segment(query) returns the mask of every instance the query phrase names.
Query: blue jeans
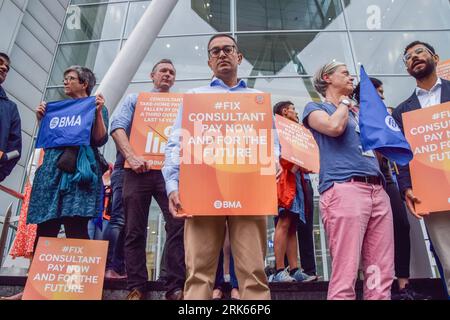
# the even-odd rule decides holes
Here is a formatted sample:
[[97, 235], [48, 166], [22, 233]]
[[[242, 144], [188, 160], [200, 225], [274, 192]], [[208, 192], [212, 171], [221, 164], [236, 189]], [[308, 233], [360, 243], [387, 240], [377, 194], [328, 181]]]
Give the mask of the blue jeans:
[[[224, 262], [224, 255], [223, 250], [221, 250], [219, 258], [218, 267], [217, 269], [215, 283], [214, 288], [223, 288], [223, 284], [225, 283], [224, 276], [224, 270], [223, 266]], [[232, 288], [237, 288], [235, 289], [239, 289], [238, 282], [235, 272], [234, 265], [234, 260], [232, 254], [230, 250], [230, 262], [229, 266], [230, 274], [230, 284]]]
[[118, 273], [121, 274], [125, 273], [124, 250], [124, 239], [125, 233], [124, 229], [125, 221], [125, 216], [122, 201], [122, 194], [124, 171], [123, 169], [115, 169], [111, 176], [112, 198], [112, 204], [109, 223], [104, 231], [104, 240], [109, 241], [108, 249], [108, 253], [106, 265], [106, 270], [112, 269]]

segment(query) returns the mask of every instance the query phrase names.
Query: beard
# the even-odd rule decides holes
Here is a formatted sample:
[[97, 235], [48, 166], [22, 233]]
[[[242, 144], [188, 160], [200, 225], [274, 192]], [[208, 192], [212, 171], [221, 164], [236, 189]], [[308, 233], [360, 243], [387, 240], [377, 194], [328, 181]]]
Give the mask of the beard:
[[409, 74], [415, 78], [416, 79], [421, 79], [425, 78], [429, 76], [434, 72], [435, 72], [436, 67], [433, 59], [428, 59], [426, 60], [425, 61], [425, 66], [424, 68], [417, 71], [414, 71], [414, 69], [408, 69]]

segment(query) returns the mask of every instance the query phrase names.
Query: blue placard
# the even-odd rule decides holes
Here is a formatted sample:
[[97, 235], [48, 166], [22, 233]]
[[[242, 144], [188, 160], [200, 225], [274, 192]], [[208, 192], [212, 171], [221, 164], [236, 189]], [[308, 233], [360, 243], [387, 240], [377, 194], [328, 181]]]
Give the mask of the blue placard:
[[95, 115], [96, 106], [95, 101], [95, 97], [90, 97], [79, 99], [71, 99], [48, 103], [46, 109], [46, 113], [41, 122], [40, 128], [36, 143], [36, 148], [51, 148], [69, 146], [73, 146], [90, 145], [91, 131]]

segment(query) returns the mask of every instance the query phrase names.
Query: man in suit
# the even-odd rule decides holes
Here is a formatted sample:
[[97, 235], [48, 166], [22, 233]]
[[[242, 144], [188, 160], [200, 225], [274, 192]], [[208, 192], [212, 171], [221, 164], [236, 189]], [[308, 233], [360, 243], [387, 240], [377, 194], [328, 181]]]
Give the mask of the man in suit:
[[5, 91], [2, 86], [10, 69], [10, 58], [4, 53], [0, 51], [0, 182], [6, 179], [11, 173], [18, 161], [19, 161], [22, 147], [21, 128], [21, 121], [17, 106], [17, 105], [8, 98]]
[[[450, 81], [438, 78], [436, 68], [439, 61], [439, 57], [432, 46], [427, 43], [419, 41], [414, 41], [405, 48], [403, 59], [408, 72], [412, 76], [416, 79], [417, 86], [411, 97], [399, 105], [393, 112], [393, 116], [403, 132], [403, 126], [402, 113], [428, 107], [450, 101]], [[420, 199], [416, 197], [413, 193], [409, 166], [399, 167], [399, 173], [398, 180], [400, 191], [405, 198], [408, 209], [413, 215], [419, 219], [424, 218], [428, 233], [433, 245], [434, 251], [438, 258], [442, 266], [444, 279], [447, 287], [447, 291], [450, 292], [450, 211], [437, 213], [428, 213], [424, 214], [415, 212], [415, 204], [420, 203]]]

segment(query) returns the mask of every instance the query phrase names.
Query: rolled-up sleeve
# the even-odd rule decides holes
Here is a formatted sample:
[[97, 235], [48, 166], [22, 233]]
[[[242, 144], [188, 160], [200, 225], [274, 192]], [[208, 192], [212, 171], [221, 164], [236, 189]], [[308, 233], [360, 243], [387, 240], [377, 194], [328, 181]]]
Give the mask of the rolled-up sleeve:
[[112, 134], [115, 130], [119, 129], [123, 129], [128, 133], [131, 127], [138, 96], [137, 94], [129, 94], [125, 99], [121, 106], [114, 112], [111, 118], [110, 134]]
[[164, 177], [166, 186], [166, 191], [168, 196], [173, 192], [179, 190], [179, 183], [180, 161], [180, 155], [181, 151], [180, 144], [180, 138], [182, 134], [182, 127], [181, 129], [182, 120], [183, 106], [180, 106], [177, 116], [173, 126], [172, 131], [165, 149], [165, 163], [162, 169], [162, 173]]

